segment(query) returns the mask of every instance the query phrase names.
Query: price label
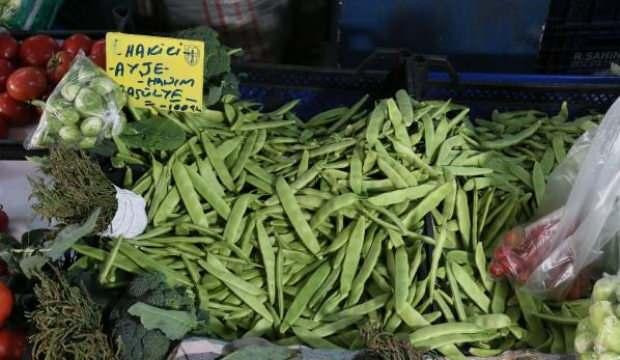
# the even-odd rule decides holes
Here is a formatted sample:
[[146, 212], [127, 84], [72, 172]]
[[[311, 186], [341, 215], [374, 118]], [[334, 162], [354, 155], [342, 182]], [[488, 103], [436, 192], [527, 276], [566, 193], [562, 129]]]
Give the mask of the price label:
[[154, 107], [158, 109], [165, 110], [188, 112], [201, 112], [203, 104], [204, 42], [200, 41], [170, 38], [118, 33], [107, 33], [106, 38], [106, 71], [124, 90], [128, 96], [130, 105], [137, 107]]

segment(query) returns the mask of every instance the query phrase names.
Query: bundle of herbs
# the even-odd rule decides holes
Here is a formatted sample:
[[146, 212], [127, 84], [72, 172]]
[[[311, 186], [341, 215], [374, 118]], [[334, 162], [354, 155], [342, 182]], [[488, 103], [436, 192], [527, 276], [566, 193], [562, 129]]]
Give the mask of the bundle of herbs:
[[39, 168], [45, 177], [33, 177], [29, 179], [32, 187], [31, 198], [35, 199], [33, 209], [36, 214], [51, 222], [53, 220], [66, 224], [82, 223], [95, 209], [100, 208], [101, 212], [96, 225], [95, 231], [103, 231], [110, 223], [117, 209], [116, 191], [112, 183], [106, 176], [99, 165], [90, 159], [88, 155], [82, 151], [76, 151], [63, 147], [52, 147], [49, 153], [49, 157], [34, 159], [40, 164]]
[[34, 288], [34, 292], [38, 301], [38, 307], [27, 316], [36, 331], [30, 338], [32, 346], [33, 359], [45, 359], [49, 360], [64, 359], [84, 360], [88, 359], [103, 360], [113, 360], [118, 359], [118, 354], [109, 338], [103, 330], [102, 309], [91, 300], [87, 292], [82, 288], [71, 285], [57, 269], [53, 269], [51, 275], [40, 271], [36, 275], [38, 283]]

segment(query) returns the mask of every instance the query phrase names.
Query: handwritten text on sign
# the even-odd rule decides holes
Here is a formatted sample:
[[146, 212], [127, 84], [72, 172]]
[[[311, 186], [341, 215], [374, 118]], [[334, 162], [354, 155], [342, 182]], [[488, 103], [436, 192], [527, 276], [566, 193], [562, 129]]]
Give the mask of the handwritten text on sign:
[[203, 79], [204, 43], [199, 41], [118, 33], [108, 33], [106, 37], [106, 59], [107, 73], [124, 89], [128, 96], [130, 105], [138, 107], [155, 107], [159, 109], [192, 112], [198, 112], [202, 110], [203, 98]]

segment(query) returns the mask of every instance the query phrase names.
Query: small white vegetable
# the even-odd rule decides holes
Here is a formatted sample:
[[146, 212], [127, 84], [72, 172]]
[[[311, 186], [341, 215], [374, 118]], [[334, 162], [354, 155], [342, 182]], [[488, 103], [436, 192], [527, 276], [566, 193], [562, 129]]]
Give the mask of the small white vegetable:
[[87, 116], [102, 116], [105, 111], [105, 106], [104, 99], [98, 94], [92, 90], [88, 88], [82, 88], [76, 96], [74, 104], [76, 109], [81, 113]]
[[92, 80], [89, 87], [94, 91], [100, 95], [105, 95], [112, 92], [118, 87], [112, 80], [106, 77], [98, 77]]
[[598, 335], [596, 338], [594, 346], [596, 352], [600, 353], [609, 352], [620, 353], [620, 322], [616, 317], [612, 315], [604, 320], [601, 328], [599, 328]]
[[575, 349], [578, 353], [582, 353], [587, 352], [592, 350], [593, 345], [594, 337], [593, 333], [589, 332], [578, 332], [575, 337], [574, 343]]
[[67, 125], [62, 127], [59, 131], [59, 135], [61, 139], [67, 142], [77, 142], [80, 138], [81, 135], [79, 130], [76, 126], [72, 125]]
[[605, 276], [596, 282], [593, 288], [592, 295], [591, 297], [593, 302], [604, 301], [616, 301], [617, 279], [611, 276]]
[[96, 143], [97, 139], [96, 137], [84, 137], [79, 143], [79, 147], [82, 149], [89, 149], [94, 147]]
[[609, 317], [615, 317], [614, 310], [611, 302], [607, 301], [600, 301], [592, 304], [589, 309], [589, 317], [591, 322], [594, 329], [601, 329], [605, 320]]
[[83, 135], [88, 137], [91, 136], [97, 136], [103, 127], [103, 122], [100, 118], [92, 116], [94, 117], [89, 117], [84, 120], [80, 125], [80, 129]]
[[55, 114], [57, 119], [61, 121], [63, 123], [67, 125], [70, 125], [75, 124], [79, 121], [80, 117], [79, 113], [75, 110], [71, 108], [66, 108], [59, 111]]
[[70, 82], [71, 83], [64, 84], [60, 90], [61, 94], [65, 100], [69, 101], [73, 101], [76, 97], [81, 88], [81, 87], [78, 83]]

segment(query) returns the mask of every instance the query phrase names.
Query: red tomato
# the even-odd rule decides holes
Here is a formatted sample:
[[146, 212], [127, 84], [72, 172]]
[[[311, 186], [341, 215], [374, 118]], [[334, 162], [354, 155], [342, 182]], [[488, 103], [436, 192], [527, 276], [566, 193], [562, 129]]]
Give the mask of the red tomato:
[[0, 58], [8, 59], [10, 60], [16, 58], [18, 54], [19, 50], [19, 45], [17, 41], [13, 37], [9, 35], [0, 35]]
[[58, 83], [70, 68], [73, 56], [66, 51], [60, 51], [53, 56], [49, 61], [47, 65], [47, 77], [51, 83]]
[[14, 70], [14, 65], [9, 61], [3, 58], [0, 58], [0, 91], [4, 91], [5, 90], [6, 82], [9, 76]]
[[63, 42], [62, 49], [66, 51], [73, 56], [76, 56], [81, 49], [85, 55], [89, 55], [91, 48], [93, 44], [93, 40], [85, 34], [78, 33], [73, 35], [68, 38]]
[[0, 327], [4, 326], [6, 320], [10, 317], [13, 306], [13, 296], [11, 291], [5, 284], [0, 282]]
[[23, 102], [17, 101], [10, 97], [8, 93], [2, 93], [0, 96], [0, 117], [3, 117], [8, 120], [10, 126], [22, 126], [30, 123], [34, 119], [34, 114], [31, 106]]
[[16, 100], [25, 101], [36, 99], [41, 97], [47, 91], [47, 78], [45, 73], [42, 69], [35, 67], [24, 67], [17, 70], [10, 75], [7, 81], [6, 86], [7, 93]]
[[106, 52], [105, 41], [106, 40], [102, 39], [95, 42], [91, 48], [89, 58], [97, 65], [105, 70], [106, 62]]
[[20, 58], [26, 65], [39, 66], [45, 66], [49, 60], [57, 50], [58, 46], [56, 42], [52, 37], [45, 35], [35, 35], [24, 40], [19, 51]]
[[[3, 209], [2, 205], [0, 205], [0, 233], [4, 233], [8, 232], [8, 228], [9, 220], [8, 216], [4, 210]], [[0, 123], [7, 123], [5, 120], [0, 118]], [[0, 138], [2, 138], [1, 135]]]
[[2, 329], [4, 330], [0, 330], [0, 360], [19, 360], [21, 359], [26, 347], [26, 337], [20, 332], [11, 331], [7, 329]]
[[[2, 117], [0, 117], [0, 140], [8, 138], [9, 124], [8, 120]], [[1, 231], [2, 225], [1, 214], [0, 217], [0, 233], [4, 231]]]

